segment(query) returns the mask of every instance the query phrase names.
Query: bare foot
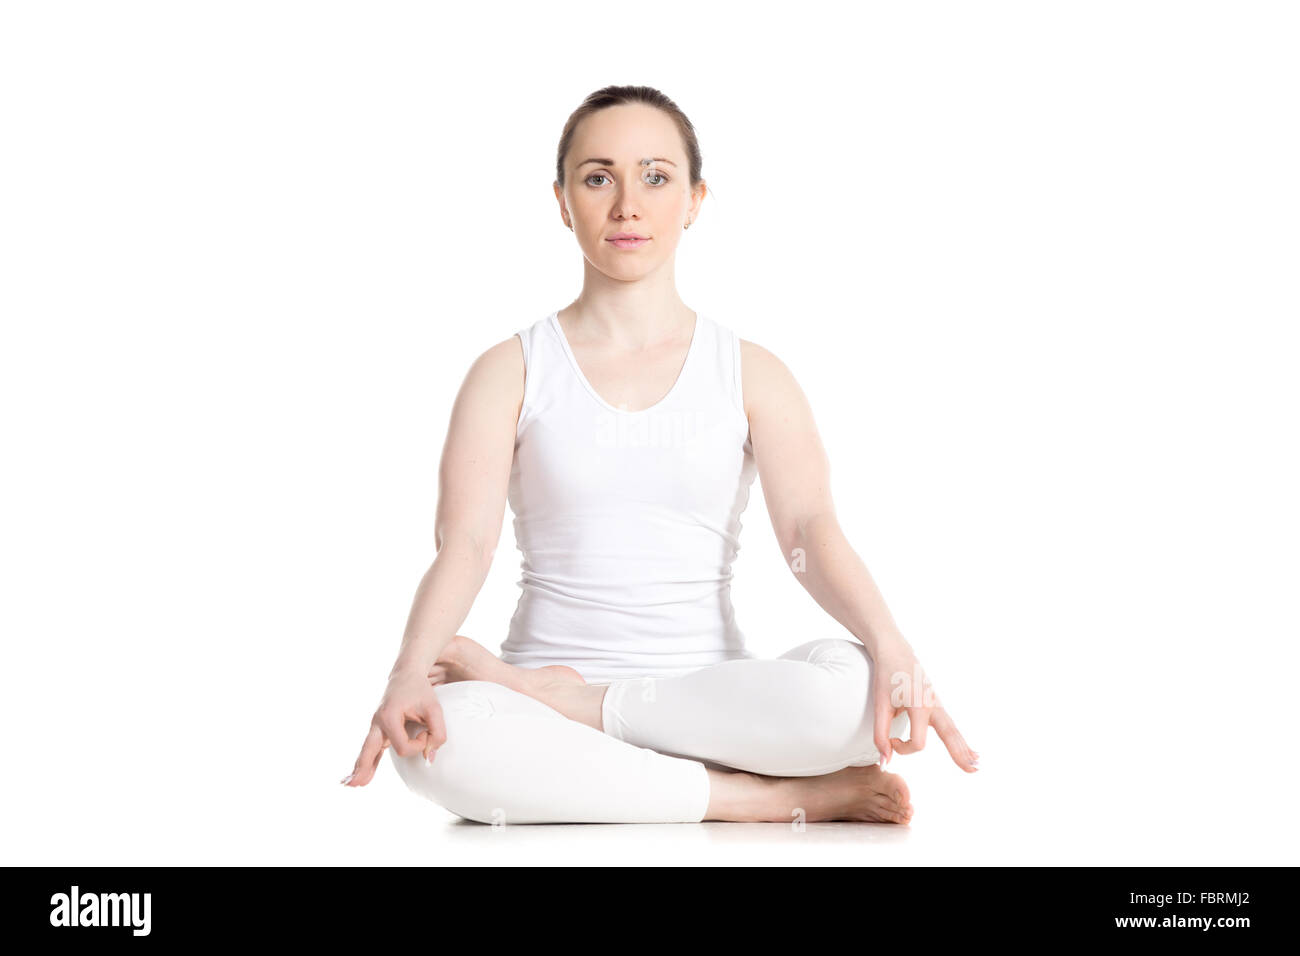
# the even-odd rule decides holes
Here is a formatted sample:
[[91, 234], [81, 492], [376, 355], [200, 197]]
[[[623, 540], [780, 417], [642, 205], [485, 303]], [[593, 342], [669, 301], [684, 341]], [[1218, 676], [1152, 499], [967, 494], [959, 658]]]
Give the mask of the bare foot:
[[797, 812], [803, 812], [805, 822], [852, 821], [909, 825], [913, 814], [909, 790], [901, 776], [881, 770], [878, 764], [866, 767], [850, 767], [825, 775], [810, 777], [778, 777], [713, 769], [709, 770], [711, 793], [705, 820], [764, 822], [789, 822]]
[[[848, 767], [826, 775], [810, 777], [773, 777], [743, 772], [709, 770], [713, 793], [707, 819], [776, 821], [788, 822], [796, 809], [804, 810], [806, 822], [850, 821], [909, 824], [913, 813], [909, 789], [901, 776], [876, 766]], [[567, 716], [601, 730], [600, 707], [605, 687], [589, 686], [575, 669], [560, 664], [531, 669], [508, 664], [475, 641], [458, 634], [446, 647], [429, 673], [430, 684], [471, 680], [484, 680], [498, 683], [545, 703]]]
[[795, 795], [803, 797], [808, 822], [840, 820], [909, 824], [913, 813], [909, 789], [900, 775], [884, 771], [877, 765], [862, 767], [848, 767], [824, 776], [784, 779], [794, 782]]
[[606, 687], [602, 685], [588, 685], [576, 669], [563, 665], [552, 665], [539, 668], [522, 668], [506, 663], [479, 644], [458, 634], [442, 652], [428, 675], [431, 685], [447, 682], [477, 680], [493, 682], [517, 691], [543, 703], [567, 717], [603, 731], [601, 712]]
[[534, 669], [517, 667], [503, 661], [480, 644], [464, 636], [456, 635], [443, 651], [428, 676], [432, 684], [472, 680], [482, 680], [497, 683], [533, 697], [556, 685], [563, 684], [585, 685], [585, 681], [577, 670], [567, 666], [553, 665]]

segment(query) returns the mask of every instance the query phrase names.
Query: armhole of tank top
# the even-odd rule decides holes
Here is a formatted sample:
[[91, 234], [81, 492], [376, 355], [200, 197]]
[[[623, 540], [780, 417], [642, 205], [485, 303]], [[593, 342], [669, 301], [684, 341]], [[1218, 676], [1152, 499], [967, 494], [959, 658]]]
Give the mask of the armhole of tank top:
[[743, 421], [748, 425], [748, 419], [744, 409], [743, 394], [742, 365], [740, 350], [740, 336], [734, 331], [730, 331], [731, 338], [733, 369], [733, 386], [732, 393], [733, 403]]
[[515, 333], [520, 342], [524, 360], [525, 370], [525, 377], [523, 395], [516, 428], [516, 440], [519, 437], [531, 411], [531, 401], [534, 375], [532, 357], [529, 353], [529, 344], [530, 334], [529, 330], [520, 330]]

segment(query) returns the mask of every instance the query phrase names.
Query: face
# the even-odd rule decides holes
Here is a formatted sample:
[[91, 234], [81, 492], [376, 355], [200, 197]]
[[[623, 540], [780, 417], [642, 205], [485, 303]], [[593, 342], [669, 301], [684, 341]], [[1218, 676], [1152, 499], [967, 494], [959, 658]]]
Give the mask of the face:
[[[623, 104], [601, 110], [583, 119], [576, 128], [565, 162], [566, 187], [554, 186], [564, 220], [570, 224], [587, 260], [600, 271], [617, 279], [634, 279], [671, 260], [688, 221], [693, 222], [706, 191], [703, 182], [694, 193], [690, 188], [688, 159], [677, 126], [663, 111], [641, 104]], [[614, 241], [622, 233], [643, 237], [643, 241]]]

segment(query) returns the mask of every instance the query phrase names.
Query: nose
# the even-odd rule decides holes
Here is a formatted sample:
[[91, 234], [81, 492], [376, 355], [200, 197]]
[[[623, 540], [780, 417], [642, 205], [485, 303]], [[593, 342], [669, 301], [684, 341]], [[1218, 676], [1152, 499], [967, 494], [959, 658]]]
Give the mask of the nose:
[[636, 204], [630, 195], [630, 191], [624, 190], [616, 199], [612, 210], [615, 218], [621, 221], [636, 219], [637, 215]]

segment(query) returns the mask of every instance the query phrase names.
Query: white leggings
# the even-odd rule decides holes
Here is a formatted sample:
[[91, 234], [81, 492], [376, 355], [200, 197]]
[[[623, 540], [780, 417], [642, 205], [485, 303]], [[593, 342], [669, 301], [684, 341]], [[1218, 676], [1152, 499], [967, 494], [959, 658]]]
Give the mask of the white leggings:
[[[543, 703], [493, 682], [467, 681], [436, 685], [448, 736], [429, 767], [420, 754], [404, 757], [389, 749], [399, 775], [411, 790], [465, 819], [494, 824], [557, 823], [659, 823], [703, 821], [711, 795], [707, 765], [774, 776], [813, 776], [880, 761], [874, 738], [872, 664], [863, 644], [835, 637], [807, 642], [775, 658], [726, 661], [678, 676], [610, 680], [602, 706], [603, 732], [568, 718]], [[890, 736], [905, 739], [909, 720], [903, 711], [891, 723]], [[417, 734], [423, 726], [407, 721], [407, 734]]]

